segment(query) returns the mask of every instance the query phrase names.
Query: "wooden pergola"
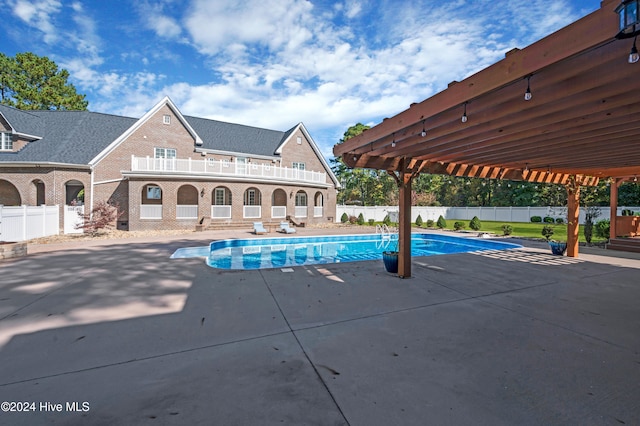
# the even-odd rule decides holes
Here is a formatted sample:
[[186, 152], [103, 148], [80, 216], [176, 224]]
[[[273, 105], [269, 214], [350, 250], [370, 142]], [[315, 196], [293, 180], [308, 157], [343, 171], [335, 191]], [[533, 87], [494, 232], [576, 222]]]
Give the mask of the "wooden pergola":
[[[395, 177], [400, 190], [399, 247], [399, 277], [411, 277], [410, 232], [411, 182], [419, 173], [563, 184], [568, 195], [568, 256], [578, 256], [578, 227], [580, 185], [597, 185], [599, 179], [612, 178], [612, 234], [615, 238], [615, 204], [619, 184], [640, 174], [640, 62], [632, 65], [627, 61], [634, 39], [615, 39], [618, 30], [617, 0], [602, 0], [600, 9], [522, 50], [515, 49], [507, 53], [504, 59], [460, 82], [453, 82], [443, 91], [382, 122], [369, 130], [334, 147], [334, 154], [341, 157], [349, 167], [386, 170]], [[532, 95], [530, 100], [524, 100], [528, 85]]]

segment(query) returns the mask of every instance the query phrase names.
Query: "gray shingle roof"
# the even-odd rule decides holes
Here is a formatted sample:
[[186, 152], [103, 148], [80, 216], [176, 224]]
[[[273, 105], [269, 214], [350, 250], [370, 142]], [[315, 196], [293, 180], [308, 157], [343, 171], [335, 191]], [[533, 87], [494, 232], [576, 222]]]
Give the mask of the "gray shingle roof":
[[[0, 153], [0, 161], [21, 162], [50, 162], [85, 165], [126, 130], [135, 123], [137, 119], [84, 111], [31, 111], [23, 115], [15, 113], [20, 111], [4, 106], [0, 106], [0, 111], [8, 120], [16, 132], [31, 134], [43, 138], [29, 143], [20, 151], [16, 153]], [[21, 117], [24, 121], [14, 123], [14, 117]]]
[[[28, 143], [26, 147], [16, 153], [0, 153], [0, 162], [52, 162], [85, 165], [139, 120], [138, 119], [85, 111], [23, 111], [0, 104], [0, 112], [9, 122], [16, 132], [41, 137], [42, 139]], [[277, 148], [282, 144], [296, 127], [284, 132], [194, 117], [184, 116], [190, 125], [202, 139], [204, 149], [242, 153], [249, 155], [274, 156]]]
[[286, 138], [288, 132], [277, 131], [218, 121], [188, 116], [184, 116], [194, 130], [203, 139], [203, 144], [202, 148], [207, 149], [249, 154], [265, 156], [274, 156], [276, 150]]

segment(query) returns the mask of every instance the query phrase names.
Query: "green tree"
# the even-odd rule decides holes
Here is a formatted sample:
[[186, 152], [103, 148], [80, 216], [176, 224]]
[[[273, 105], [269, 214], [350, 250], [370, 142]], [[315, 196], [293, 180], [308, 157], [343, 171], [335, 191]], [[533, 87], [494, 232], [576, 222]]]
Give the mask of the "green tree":
[[65, 69], [59, 69], [57, 64], [46, 56], [42, 57], [30, 52], [16, 54], [13, 58], [0, 53], [0, 103], [25, 110], [86, 110], [88, 105], [84, 94], [78, 94], [74, 85], [68, 82], [69, 72]]

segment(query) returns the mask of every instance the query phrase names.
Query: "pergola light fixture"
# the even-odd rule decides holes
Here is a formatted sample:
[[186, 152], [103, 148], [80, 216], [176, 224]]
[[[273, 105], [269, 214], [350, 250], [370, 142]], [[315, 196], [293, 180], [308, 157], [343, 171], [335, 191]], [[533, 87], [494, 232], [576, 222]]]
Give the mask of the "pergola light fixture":
[[465, 102], [463, 106], [464, 106], [463, 113], [462, 118], [461, 116], [461, 121], [462, 123], [466, 123], [468, 119], [467, 114], [466, 108], [467, 106], [467, 102]]
[[640, 55], [638, 52], [636, 45], [636, 38], [634, 38], [634, 42], [629, 55], [628, 58], [628, 63], [632, 64], [638, 62], [640, 59]]
[[395, 131], [393, 134], [393, 137], [391, 145], [392, 148], [395, 148], [396, 144], [395, 137]]
[[615, 10], [619, 17], [619, 32], [616, 36], [617, 39], [624, 39], [634, 37], [634, 42], [628, 57], [628, 63], [632, 64], [638, 62], [640, 58], [636, 45], [636, 39], [638, 34], [640, 34], [640, 0], [623, 0]]
[[425, 120], [422, 120], [422, 129], [421, 136], [424, 137], [428, 134], [427, 133], [425, 127]]
[[532, 95], [530, 87], [530, 82], [531, 76], [528, 76], [527, 79], [527, 87], [526, 91], [524, 95], [524, 100], [527, 101], [531, 100], [532, 99]]

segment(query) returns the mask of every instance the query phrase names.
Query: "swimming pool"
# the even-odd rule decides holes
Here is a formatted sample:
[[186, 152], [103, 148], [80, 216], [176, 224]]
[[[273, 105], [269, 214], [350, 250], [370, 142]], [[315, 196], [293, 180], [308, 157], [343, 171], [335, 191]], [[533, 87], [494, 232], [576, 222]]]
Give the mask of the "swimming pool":
[[[304, 237], [244, 239], [224, 240], [212, 242], [209, 246], [179, 249], [170, 258], [205, 257], [207, 264], [212, 267], [222, 269], [263, 269], [318, 264], [349, 262], [381, 259], [383, 251], [397, 249], [397, 235], [385, 239], [379, 234], [365, 234], [363, 235], [347, 235]], [[504, 250], [522, 247], [520, 245], [477, 238], [458, 237], [436, 234], [421, 234], [413, 233], [412, 238], [411, 251], [413, 256], [426, 256], [488, 250]]]

